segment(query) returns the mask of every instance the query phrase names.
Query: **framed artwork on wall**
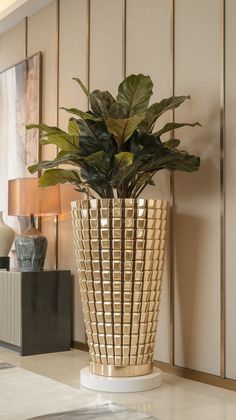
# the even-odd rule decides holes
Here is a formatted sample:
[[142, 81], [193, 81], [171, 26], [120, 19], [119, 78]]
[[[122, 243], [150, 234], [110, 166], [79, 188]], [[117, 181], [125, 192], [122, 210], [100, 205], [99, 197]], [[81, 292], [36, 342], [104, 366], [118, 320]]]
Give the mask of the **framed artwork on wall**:
[[4, 220], [18, 233], [25, 229], [27, 221], [23, 218], [7, 217], [8, 205], [8, 180], [21, 177], [32, 177], [27, 169], [29, 165], [38, 161], [39, 155], [39, 136], [38, 129], [26, 130], [26, 124], [33, 123], [39, 123], [41, 116], [41, 54], [37, 53], [0, 73], [0, 208], [4, 213]]

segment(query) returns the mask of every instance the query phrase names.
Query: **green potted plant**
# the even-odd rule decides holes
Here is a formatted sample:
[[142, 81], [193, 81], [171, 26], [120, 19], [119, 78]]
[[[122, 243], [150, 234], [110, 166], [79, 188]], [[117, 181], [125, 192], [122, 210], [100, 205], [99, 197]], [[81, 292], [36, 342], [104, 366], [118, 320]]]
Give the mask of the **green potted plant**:
[[[163, 141], [162, 135], [183, 126], [196, 126], [200, 123], [168, 123], [161, 127], [156, 124], [159, 117], [167, 111], [179, 107], [190, 96], [178, 96], [164, 99], [149, 106], [153, 85], [149, 75], [129, 75], [119, 86], [116, 99], [107, 91], [95, 90], [90, 94], [79, 78], [75, 79], [89, 99], [92, 110], [85, 112], [74, 108], [65, 110], [76, 116], [69, 119], [68, 132], [56, 127], [50, 127], [44, 124], [27, 126], [30, 128], [40, 128], [43, 132], [41, 145], [54, 144], [60, 149], [55, 159], [51, 161], [41, 161], [29, 168], [30, 173], [45, 170], [40, 179], [40, 186], [46, 186], [69, 182], [73, 184], [75, 189], [86, 194], [86, 199], [72, 203], [72, 213], [76, 251], [84, 316], [91, 360], [89, 369], [93, 374], [108, 376], [133, 376], [151, 373], [160, 296], [164, 250], [167, 203], [161, 200], [139, 198], [146, 185], [154, 185], [153, 176], [162, 169], [192, 172], [199, 169], [200, 159], [180, 149], [180, 140], [174, 139]], [[71, 165], [68, 169], [57, 167], [65, 164]]]

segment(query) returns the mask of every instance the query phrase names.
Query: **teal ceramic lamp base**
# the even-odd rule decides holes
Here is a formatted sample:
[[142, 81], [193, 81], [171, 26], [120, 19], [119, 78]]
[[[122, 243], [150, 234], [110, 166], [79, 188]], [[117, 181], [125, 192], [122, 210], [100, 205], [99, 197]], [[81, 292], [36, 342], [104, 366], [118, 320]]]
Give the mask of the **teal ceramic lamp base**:
[[16, 178], [8, 181], [8, 196], [9, 200], [8, 205], [8, 214], [12, 216], [31, 216], [31, 223], [29, 228], [15, 240], [15, 245], [18, 262], [19, 271], [43, 271], [44, 264], [47, 246], [47, 240], [35, 226], [34, 215], [40, 216], [55, 216], [59, 214], [61, 210], [60, 201], [60, 189], [59, 185], [44, 187], [39, 187], [39, 180], [36, 178]]
[[15, 243], [19, 271], [26, 272], [39, 271], [43, 271], [46, 253], [47, 247], [47, 238], [43, 236], [39, 230], [35, 226], [34, 216], [31, 216], [31, 223], [29, 228], [21, 235], [16, 238]]

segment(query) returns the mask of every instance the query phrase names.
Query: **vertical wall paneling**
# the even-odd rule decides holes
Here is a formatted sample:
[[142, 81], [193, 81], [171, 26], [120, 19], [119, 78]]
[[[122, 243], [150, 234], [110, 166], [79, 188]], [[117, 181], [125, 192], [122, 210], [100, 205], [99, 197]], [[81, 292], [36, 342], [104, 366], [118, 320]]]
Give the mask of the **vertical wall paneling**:
[[[87, 47], [88, 35], [88, 0], [69, 0], [60, 2], [60, 46], [59, 69], [59, 107], [75, 107], [79, 109], [87, 109], [87, 99], [77, 83], [73, 81], [73, 77], [79, 77], [86, 85], [88, 74], [88, 51]], [[83, 319], [77, 274], [77, 269], [75, 260], [70, 209], [70, 200], [80, 198], [78, 193], [74, 193], [66, 188], [61, 189], [63, 207], [65, 203], [67, 208], [63, 208], [63, 214], [59, 219], [59, 242], [58, 259], [60, 268], [70, 269], [74, 276], [74, 340], [84, 342], [85, 340]], [[59, 110], [59, 126], [63, 129], [67, 129], [68, 119], [72, 116], [63, 110]]]
[[[152, 98], [152, 102], [160, 100], [171, 95], [170, 82], [171, 77], [170, 56], [170, 2], [165, 0], [148, 0], [144, 2], [141, 0], [127, 0], [127, 20], [126, 71], [127, 75], [134, 73], [142, 73], [146, 75], [150, 75], [154, 84], [154, 94]], [[168, 271], [169, 263], [169, 245], [170, 241], [168, 241], [168, 250], [166, 258], [166, 269], [164, 276], [157, 339], [157, 346], [155, 358], [161, 361], [169, 362], [170, 352], [169, 353], [170, 339], [170, 317], [169, 294], [169, 275]], [[156, 179], [157, 187], [151, 187], [146, 189], [142, 195], [145, 198], [162, 198], [170, 201], [170, 178], [168, 172], [162, 172]], [[164, 125], [167, 120], [171, 122], [171, 112], [159, 120], [158, 126]]]
[[[170, 172], [170, 185], [169, 224], [169, 242], [168, 246], [169, 252], [169, 257], [168, 261], [170, 266], [169, 271], [170, 280], [169, 283], [169, 309], [170, 313], [169, 318], [170, 323], [169, 348], [169, 362], [173, 367], [174, 363], [174, 312], [175, 314], [174, 307], [175, 303], [174, 292], [174, 231], [173, 227], [174, 217], [174, 206], [175, 202], [174, 187], [174, 172]], [[170, 95], [173, 96], [175, 95], [175, 31], [175, 0], [170, 0]], [[174, 122], [175, 110], [172, 110], [172, 122]], [[170, 135], [174, 140], [174, 131], [173, 130]]]
[[[28, 56], [41, 50], [42, 54], [43, 71], [42, 78], [42, 121], [50, 125], [56, 125], [57, 119], [57, 4], [55, 0], [53, 2], [28, 18]], [[42, 221], [42, 231], [47, 235], [48, 241], [48, 247], [45, 265], [48, 268], [54, 268], [55, 256], [55, 225], [53, 217], [44, 217]], [[56, 151], [56, 147], [52, 145], [42, 147], [42, 159], [51, 159], [55, 157]]]
[[25, 17], [24, 24], [25, 30], [24, 45], [24, 57], [27, 58], [28, 56], [28, 17]]
[[226, 24], [226, 75], [225, 119], [225, 185], [226, 207], [225, 213], [226, 215], [226, 344], [226, 376], [232, 379], [236, 379], [236, 336], [235, 331], [236, 309], [236, 276], [235, 272], [236, 260], [236, 247], [235, 243], [236, 233], [236, 196], [235, 192], [236, 178], [236, 143], [235, 139], [236, 127], [235, 115], [236, 103], [236, 80], [235, 76], [236, 64], [235, 44], [236, 30], [235, 22], [236, 20], [236, 2], [233, 0], [226, 0], [226, 8], [225, 12]]
[[221, 269], [220, 262], [220, 213], [221, 209], [220, 178], [220, 79], [221, 57], [220, 0], [177, 0], [175, 11], [175, 94], [190, 94], [192, 99], [175, 111], [176, 122], [200, 121], [204, 127], [186, 128], [177, 131], [179, 138], [184, 138], [183, 146], [188, 148], [191, 152], [201, 156], [201, 171], [191, 174], [175, 173], [175, 212], [174, 219], [176, 262], [175, 271], [175, 364], [197, 370], [220, 375], [220, 276]]
[[22, 315], [21, 310], [21, 279], [19, 273], [15, 272], [9, 273], [5, 273], [1, 272], [0, 281], [0, 334], [1, 340], [12, 344], [17, 346], [21, 346], [21, 319]]
[[[57, 81], [56, 80], [57, 85], [56, 100], [56, 124], [58, 127], [59, 123], [59, 92], [60, 88], [59, 79], [59, 75], [60, 67], [59, 69], [60, 51], [60, 0], [56, 0], [56, 20], [57, 32], [56, 36], [57, 38], [56, 42], [57, 48], [57, 73], [56, 77]], [[55, 254], [54, 263], [54, 267], [57, 271], [58, 267], [58, 263], [59, 243], [59, 216], [55, 214], [54, 223], [54, 246]], [[56, 151], [57, 154], [59, 150], [57, 146]]]
[[1, 71], [11, 66], [24, 59], [25, 55], [25, 50], [24, 52], [25, 44], [24, 40], [25, 34], [25, 26], [23, 21], [16, 26], [11, 29], [0, 36], [0, 71]]
[[117, 91], [116, 90], [118, 85], [122, 79], [122, 12], [122, 0], [100, 0], [99, 2], [95, 0], [91, 0], [91, 19], [90, 62], [90, 90], [96, 89], [107, 90], [111, 91], [112, 94], [116, 95]]
[[220, 91], [220, 193], [221, 197], [220, 212], [220, 229], [221, 227], [220, 236], [220, 263], [221, 267], [220, 276], [220, 314], [221, 318], [220, 323], [220, 372], [221, 377], [225, 378], [225, 359], [226, 337], [225, 330], [226, 332], [226, 287], [225, 264], [225, 0], [220, 0], [220, 29], [221, 43], [220, 47], [221, 58]]
[[122, 27], [122, 70], [123, 78], [127, 77], [126, 76], [127, 64], [127, 0], [123, 0], [123, 8]]
[[[90, 75], [91, 67], [90, 63], [91, 57], [91, 0], [87, 0], [87, 46], [86, 59], [87, 73], [87, 77], [86, 81], [88, 93], [89, 92], [91, 91], [90, 80]], [[90, 100], [88, 96], [87, 101], [87, 107], [89, 110], [90, 106]]]

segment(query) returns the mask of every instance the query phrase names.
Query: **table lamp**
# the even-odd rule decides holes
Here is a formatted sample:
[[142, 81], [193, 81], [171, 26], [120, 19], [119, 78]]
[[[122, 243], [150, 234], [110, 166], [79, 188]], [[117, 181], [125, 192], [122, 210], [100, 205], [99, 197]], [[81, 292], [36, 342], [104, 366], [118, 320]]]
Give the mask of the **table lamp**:
[[39, 187], [39, 178], [20, 178], [16, 179], [8, 180], [8, 214], [12, 216], [30, 216], [30, 225], [22, 234], [15, 239], [15, 245], [19, 271], [43, 271], [43, 270], [47, 247], [47, 238], [36, 228], [35, 221], [35, 216], [54, 216], [60, 214], [60, 186], [58, 185], [47, 187]]

